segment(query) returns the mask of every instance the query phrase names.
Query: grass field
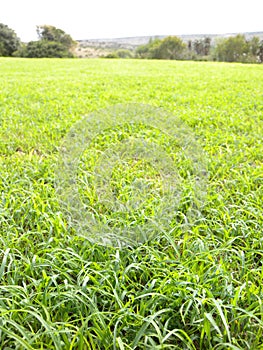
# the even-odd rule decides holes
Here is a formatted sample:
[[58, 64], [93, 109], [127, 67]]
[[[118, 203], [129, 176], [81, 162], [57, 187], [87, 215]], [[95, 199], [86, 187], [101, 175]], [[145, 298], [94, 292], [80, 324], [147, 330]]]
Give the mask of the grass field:
[[[1, 58], [0, 63], [0, 194], [0, 349], [206, 349], [263, 349], [263, 159], [263, 66], [257, 65], [129, 60], [30, 60]], [[62, 141], [77, 121], [93, 112], [118, 104], [145, 104], [158, 107], [176, 116], [191, 132], [206, 158], [207, 174], [207, 192], [189, 226], [184, 226], [185, 206], [179, 207], [170, 225], [157, 224], [158, 230], [150, 240], [134, 246], [127, 245], [121, 248], [92, 242], [77, 231], [63, 211], [56, 190], [56, 171]], [[97, 155], [107, 149], [117, 149], [123, 138], [132, 138], [139, 133], [144, 140], [158, 144], [168, 154], [175, 155], [179, 148], [168, 138], [142, 124], [130, 128], [128, 113], [123, 126], [113, 127], [97, 136], [83, 157], [82, 172], [79, 176], [81, 194], [98, 215], [121, 228], [132, 227], [133, 220], [143, 227], [146, 219], [151, 219], [156, 206], [162, 205], [163, 193], [158, 181], [159, 172], [148, 161], [122, 163], [112, 174], [111, 187], [118, 190], [118, 196], [128, 201], [131, 182], [138, 179], [142, 182], [147, 178], [150, 195], [145, 194], [146, 201], [131, 216], [123, 215], [110, 206], [102, 205], [88, 176], [90, 163], [94, 167]], [[186, 181], [189, 174], [184, 161], [174, 157], [179, 172]], [[124, 178], [126, 186], [118, 185]]]

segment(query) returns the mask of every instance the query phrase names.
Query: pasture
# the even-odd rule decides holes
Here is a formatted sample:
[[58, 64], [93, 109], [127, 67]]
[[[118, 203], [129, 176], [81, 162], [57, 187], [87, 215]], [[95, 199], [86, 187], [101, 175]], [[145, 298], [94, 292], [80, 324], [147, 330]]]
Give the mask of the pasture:
[[[262, 268], [263, 254], [263, 65], [249, 65], [203, 62], [124, 60], [32, 59], [0, 58], [0, 327], [0, 349], [88, 349], [195, 349], [263, 349], [263, 272]], [[130, 104], [134, 103], [159, 108], [174, 116], [184, 124], [202, 151], [206, 161], [206, 190], [189, 225], [185, 225], [185, 205], [179, 206], [172, 220], [162, 212], [162, 222], [156, 222], [157, 232], [149, 239], [134, 245], [103, 245], [90, 240], [88, 235], [80, 234], [63, 210], [56, 191], [57, 169], [62, 141], [81, 118], [118, 104]], [[96, 193], [96, 182], [90, 185], [90, 168], [105, 148], [115, 150], [124, 138], [135, 138], [138, 133], [151, 144], [157, 143], [165, 153], [175, 155], [175, 163], [182, 178], [187, 178], [190, 172], [184, 160], [176, 158], [176, 151], [170, 138], [162, 136], [142, 123], [129, 129], [129, 113], [123, 115], [123, 126], [115, 127], [113, 122], [106, 133], [98, 133], [83, 162], [83, 176], [79, 176], [80, 196], [85, 197], [97, 217], [118, 227], [119, 232], [133, 225], [144, 228], [146, 219], [151, 219], [155, 210], [165, 202], [163, 188], [159, 186], [159, 171], [146, 161], [122, 163], [111, 175], [111, 189], [117, 189], [119, 198], [129, 199], [131, 181], [139, 179], [143, 185], [146, 177], [150, 195], [144, 193], [145, 199], [131, 215], [123, 215], [108, 204], [102, 203]], [[127, 186], [120, 185], [124, 178]]]

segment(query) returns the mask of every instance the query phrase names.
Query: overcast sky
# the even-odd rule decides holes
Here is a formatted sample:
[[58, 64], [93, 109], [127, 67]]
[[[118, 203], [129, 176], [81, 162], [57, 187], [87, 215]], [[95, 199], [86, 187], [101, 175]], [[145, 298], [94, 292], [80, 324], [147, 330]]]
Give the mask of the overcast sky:
[[14, 29], [22, 41], [36, 40], [36, 25], [49, 24], [64, 30], [76, 40], [96, 38], [109, 38], [150, 35], [208, 34], [216, 34], [263, 31], [263, 22], [262, 18], [263, 8], [263, 0], [144, 0], [60, 0], [0, 0], [0, 22], [5, 24]]

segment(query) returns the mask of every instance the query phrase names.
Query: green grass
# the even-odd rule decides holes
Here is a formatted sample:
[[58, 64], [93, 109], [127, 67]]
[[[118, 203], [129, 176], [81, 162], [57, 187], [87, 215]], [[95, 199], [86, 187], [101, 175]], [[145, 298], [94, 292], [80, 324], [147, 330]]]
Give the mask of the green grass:
[[[263, 349], [263, 274], [262, 270], [263, 252], [263, 67], [259, 65], [123, 60], [46, 60], [0, 59], [0, 279], [0, 349], [7, 349], [252, 349]], [[162, 108], [180, 119], [192, 132], [205, 155], [209, 174], [206, 197], [190, 225], [184, 226], [185, 207], [178, 208], [173, 222], [166, 226], [160, 225], [157, 232], [149, 241], [133, 246], [117, 247], [100, 245], [79, 234], [63, 211], [56, 192], [56, 170], [62, 141], [77, 121], [95, 111], [120, 103], [141, 103]], [[114, 150], [122, 139], [114, 134], [132, 137], [138, 130], [129, 130], [129, 120], [124, 120], [124, 125], [98, 135], [82, 157], [78, 177], [81, 195], [88, 206], [99, 212], [98, 217], [124, 228], [132, 225], [134, 217], [114, 215], [114, 210], [96, 197], [96, 183], [88, 170], [96, 165], [96, 157], [105, 146]], [[151, 163], [129, 159], [116, 164], [110, 182], [117, 192], [116, 196], [126, 203], [134, 195], [133, 180], [148, 181], [145, 206], [137, 208], [135, 219], [139, 223], [152, 217], [152, 211], [162, 203], [163, 187], [158, 183], [159, 173]], [[168, 154], [177, 154], [178, 149], [169, 138], [164, 138], [152, 130], [139, 127], [144, 139], [162, 145]], [[178, 163], [178, 172], [186, 179], [188, 166], [183, 161]], [[124, 186], [119, 185], [122, 178], [126, 181]]]

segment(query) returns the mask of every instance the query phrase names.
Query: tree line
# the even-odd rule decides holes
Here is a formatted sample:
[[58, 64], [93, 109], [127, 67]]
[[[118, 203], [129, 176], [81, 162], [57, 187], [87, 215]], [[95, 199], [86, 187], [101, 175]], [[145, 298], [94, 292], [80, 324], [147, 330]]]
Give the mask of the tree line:
[[76, 42], [72, 39], [70, 35], [65, 33], [64, 31], [53, 26], [47, 25], [37, 26], [37, 34], [39, 40], [35, 41], [31, 41], [26, 44], [22, 43], [16, 34], [14, 30], [10, 28], [6, 25], [0, 23], [0, 56], [10, 56], [30, 58], [45, 58], [43, 57], [52, 58], [56, 57], [59, 58], [67, 58], [73, 57], [73, 50], [76, 44]]
[[155, 59], [166, 59], [189, 60], [200, 60], [213, 61], [230, 62], [253, 63], [263, 63], [263, 40], [261, 40], [256, 36], [248, 40], [244, 35], [239, 34], [237, 35], [218, 39], [213, 45], [210, 37], [205, 37], [201, 39], [190, 40], [186, 43], [176, 36], [169, 36], [161, 40], [159, 39], [150, 39], [149, 43], [138, 47], [136, 51], [136, 55], [138, 58]]
[[[130, 58], [132, 57], [144, 59], [190, 60], [222, 61], [229, 62], [254, 63], [263, 63], [263, 40], [256, 36], [248, 39], [242, 34], [225, 38], [221, 38], [212, 43], [211, 37], [205, 37], [200, 39], [190, 40], [186, 43], [180, 38], [175, 36], [169, 36], [161, 40], [157, 38], [150, 39], [148, 43], [140, 46], [136, 49], [135, 53], [128, 50], [119, 50], [108, 55], [109, 58]], [[38, 41], [31, 41], [26, 44], [22, 43], [14, 31], [6, 25], [0, 23], [0, 56], [11, 56], [31, 58], [54, 57], [63, 58], [70, 57], [74, 57], [73, 53], [74, 49], [77, 44], [70, 35], [59, 29], [53, 26], [47, 25], [37, 26]]]

